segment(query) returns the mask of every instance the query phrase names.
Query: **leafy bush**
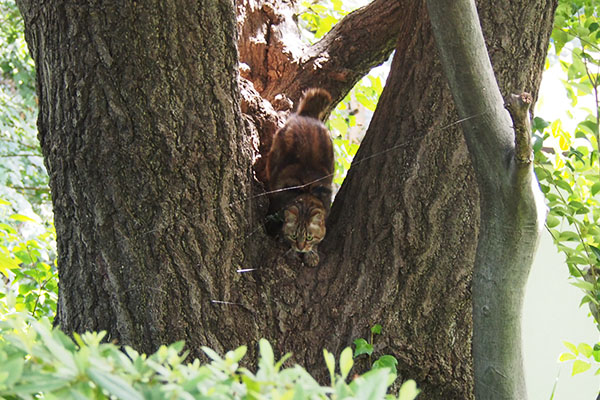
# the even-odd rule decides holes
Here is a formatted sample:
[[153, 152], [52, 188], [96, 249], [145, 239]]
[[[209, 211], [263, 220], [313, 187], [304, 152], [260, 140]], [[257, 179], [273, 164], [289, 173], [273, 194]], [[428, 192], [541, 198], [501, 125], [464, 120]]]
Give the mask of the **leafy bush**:
[[101, 343], [105, 333], [74, 334], [75, 342], [57, 329], [51, 329], [48, 319], [36, 320], [22, 313], [15, 313], [0, 322], [0, 396], [9, 399], [31, 399], [42, 392], [44, 398], [103, 399], [111, 398], [124, 399], [310, 399], [392, 399], [413, 400], [418, 394], [414, 381], [408, 381], [403, 384], [397, 397], [385, 394], [395, 377], [387, 368], [374, 369], [345, 383], [353, 364], [351, 348], [345, 349], [339, 358], [339, 373], [335, 372], [335, 360], [333, 355], [324, 350], [325, 360], [332, 379], [330, 386], [322, 386], [307, 372], [298, 365], [283, 369], [283, 362], [289, 358], [289, 353], [276, 363], [271, 345], [263, 338], [259, 343], [260, 356], [256, 374], [238, 365], [246, 352], [246, 347], [242, 346], [221, 356], [209, 348], [202, 349], [212, 361], [204, 366], [197, 360], [185, 364], [187, 353], [183, 351], [183, 341], [162, 347], [155, 353], [147, 357], [126, 346], [122, 352], [115, 344]]

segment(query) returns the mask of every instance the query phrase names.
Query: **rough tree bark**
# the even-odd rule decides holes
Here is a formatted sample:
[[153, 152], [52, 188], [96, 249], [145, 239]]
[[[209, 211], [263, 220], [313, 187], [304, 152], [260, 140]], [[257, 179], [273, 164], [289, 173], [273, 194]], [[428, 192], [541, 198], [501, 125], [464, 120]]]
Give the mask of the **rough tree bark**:
[[[385, 328], [375, 344], [376, 354], [393, 354], [398, 359], [401, 378], [416, 378], [425, 398], [456, 399], [473, 398], [471, 278], [479, 241], [479, 191], [450, 92], [441, 68], [424, 2], [378, 0], [347, 17], [321, 42], [305, 48], [293, 40], [292, 3], [275, 0], [239, 0], [236, 8], [230, 0], [119, 2], [85, 2], [17, 0], [26, 22], [26, 36], [36, 62], [40, 112], [38, 125], [52, 190], [59, 251], [60, 286], [58, 322], [64, 331], [107, 330], [111, 338], [148, 352], [167, 342], [185, 339], [193, 357], [204, 344], [221, 351], [267, 337], [279, 352], [293, 351], [294, 360], [318, 375], [323, 374], [322, 347], [338, 352], [378, 322]], [[339, 101], [367, 69], [381, 62], [396, 47], [396, 53], [388, 81], [362, 146], [333, 205], [319, 268], [310, 270], [281, 243], [264, 234], [263, 223], [268, 201], [262, 195], [263, 157], [275, 130], [306, 86], [325, 86]], [[502, 94], [524, 90], [537, 93], [556, 0], [510, 3], [501, 8], [482, 0], [479, 5], [483, 30]]]

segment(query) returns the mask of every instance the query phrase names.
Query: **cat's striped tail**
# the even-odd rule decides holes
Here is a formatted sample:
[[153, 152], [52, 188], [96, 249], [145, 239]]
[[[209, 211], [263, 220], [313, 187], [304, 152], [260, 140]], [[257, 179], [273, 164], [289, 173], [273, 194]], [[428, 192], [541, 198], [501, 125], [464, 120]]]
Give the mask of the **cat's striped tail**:
[[332, 100], [331, 96], [328, 91], [318, 88], [312, 88], [305, 91], [301, 99], [296, 113], [299, 115], [311, 117], [319, 120], [323, 120], [325, 110]]

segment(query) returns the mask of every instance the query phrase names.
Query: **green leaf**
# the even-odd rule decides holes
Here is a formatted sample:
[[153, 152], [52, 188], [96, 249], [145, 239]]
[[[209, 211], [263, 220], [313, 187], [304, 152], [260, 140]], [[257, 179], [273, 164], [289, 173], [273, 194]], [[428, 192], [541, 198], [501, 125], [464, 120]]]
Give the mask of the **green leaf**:
[[14, 214], [9, 217], [12, 219], [21, 222], [32, 222], [37, 224], [38, 222], [35, 220], [27, 216], [20, 214]]
[[6, 371], [7, 375], [5, 379], [1, 380], [3, 386], [4, 385], [11, 386], [19, 382], [22, 376], [23, 368], [25, 361], [19, 354], [18, 356], [8, 360], [4, 361], [0, 367], [0, 371]]
[[364, 400], [378, 400], [383, 398], [387, 390], [387, 383], [389, 374], [389, 370], [385, 369], [372, 370], [364, 374], [360, 377], [354, 380], [352, 383], [356, 389], [354, 398]]
[[571, 353], [562, 353], [559, 357], [559, 361], [562, 362], [568, 361], [576, 359], [576, 356]]
[[574, 282], [570, 282], [570, 284], [574, 286], [587, 291], [591, 291], [594, 290], [594, 284], [591, 283], [586, 281], [580, 280], [578, 280]]
[[46, 326], [41, 323], [37, 323], [32, 325], [42, 340], [42, 341], [51, 354], [73, 373], [75, 375], [77, 372], [77, 366], [73, 354], [61, 343], [57, 339], [56, 335], [53, 335], [53, 333], [63, 334], [59, 331], [52, 331]]
[[556, 186], [568, 192], [568, 193], [572, 193], [573, 192], [572, 188], [569, 184], [569, 183], [563, 180], [556, 180], [555, 182]]
[[376, 107], [376, 101], [372, 100], [367, 97], [362, 93], [356, 91], [355, 95], [358, 102], [366, 108], [371, 111], [375, 111]]
[[585, 343], [580, 343], [577, 347], [578, 351], [587, 358], [593, 357], [592, 356], [593, 350], [591, 346]]
[[383, 327], [379, 324], [375, 324], [371, 329], [371, 333], [374, 334], [381, 334], [382, 328]]
[[373, 363], [373, 368], [376, 369], [387, 368], [393, 373], [397, 373], [397, 369], [396, 367], [398, 363], [397, 359], [394, 357], [390, 355], [384, 355], [381, 357]]
[[549, 122], [539, 117], [534, 117], [533, 121], [532, 122], [532, 130], [534, 131], [543, 132], [545, 128], [549, 126], [550, 124]]
[[591, 245], [589, 245], [589, 247], [592, 251], [596, 257], [596, 258], [600, 263], [600, 249], [598, 247]]
[[218, 353], [208, 347], [204, 346], [201, 347], [201, 348], [204, 353], [211, 359], [214, 361], [223, 361], [221, 357], [220, 357]]
[[552, 36], [553, 42], [556, 48], [556, 54], [560, 54], [561, 50], [564, 46], [570, 39], [569, 40], [569, 36], [567, 33], [560, 29], [554, 29], [552, 33]]
[[144, 400], [144, 397], [127, 382], [122, 378], [116, 375], [91, 367], [86, 371], [91, 380], [103, 389], [120, 399]]
[[244, 357], [247, 352], [247, 346], [244, 345], [239, 347], [235, 350], [232, 352], [230, 356], [233, 362], [238, 362]]
[[417, 388], [416, 382], [413, 380], [406, 380], [402, 385], [399, 391], [398, 400], [414, 400], [421, 391]]
[[358, 338], [353, 342], [355, 346], [354, 357], [356, 357], [362, 354], [366, 354], [371, 355], [373, 351], [373, 346], [366, 341], [366, 340], [362, 338]]
[[552, 228], [557, 226], [560, 224], [560, 220], [552, 215], [548, 215], [546, 221], [547, 226], [550, 228]]
[[577, 126], [581, 127], [585, 127], [588, 132], [594, 134], [598, 134], [598, 127], [595, 121], [591, 121], [587, 120], [582, 122]]
[[323, 349], [323, 353], [326, 365], [328, 369], [330, 376], [331, 380], [331, 384], [334, 385], [335, 383], [335, 357], [329, 352], [325, 349]]
[[576, 346], [573, 344], [569, 342], [565, 341], [563, 341], [564, 346], [568, 348], [576, 357], [579, 353]]
[[577, 374], [582, 373], [586, 371], [591, 368], [591, 364], [590, 363], [579, 360], [575, 360], [573, 364], [572, 372], [572, 376], [576, 375]]
[[31, 381], [15, 386], [12, 390], [17, 394], [25, 398], [31, 398], [29, 395], [35, 394], [43, 391], [46, 392], [51, 392], [69, 385], [70, 381], [62, 377], [56, 375], [33, 373], [29, 373], [28, 377]]
[[275, 363], [275, 370], [278, 371], [279, 371], [284, 362], [288, 360], [288, 359], [292, 357], [292, 353], [288, 352], [289, 353], [284, 354], [280, 360]]
[[8, 271], [11, 270], [15, 270], [20, 268], [20, 263], [16, 260], [10, 257], [6, 254], [0, 251], [0, 272], [6, 276], [8, 279], [9, 277]]
[[352, 353], [352, 349], [350, 347], [346, 347], [342, 352], [340, 356], [340, 360], [339, 362], [342, 379], [346, 379], [353, 365]]
[[266, 363], [266, 364], [271, 366], [275, 364], [274, 358], [274, 354], [272, 348], [270, 344], [265, 338], [259, 340], [259, 348], [261, 360]]

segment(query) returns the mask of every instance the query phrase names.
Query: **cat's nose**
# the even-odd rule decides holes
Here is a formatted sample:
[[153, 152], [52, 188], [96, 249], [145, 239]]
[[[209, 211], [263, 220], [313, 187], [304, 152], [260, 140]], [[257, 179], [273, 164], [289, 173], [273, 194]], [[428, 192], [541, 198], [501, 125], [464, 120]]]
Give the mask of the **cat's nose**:
[[297, 247], [299, 251], [300, 249], [300, 251], [304, 250], [306, 244], [305, 241], [297, 241]]

